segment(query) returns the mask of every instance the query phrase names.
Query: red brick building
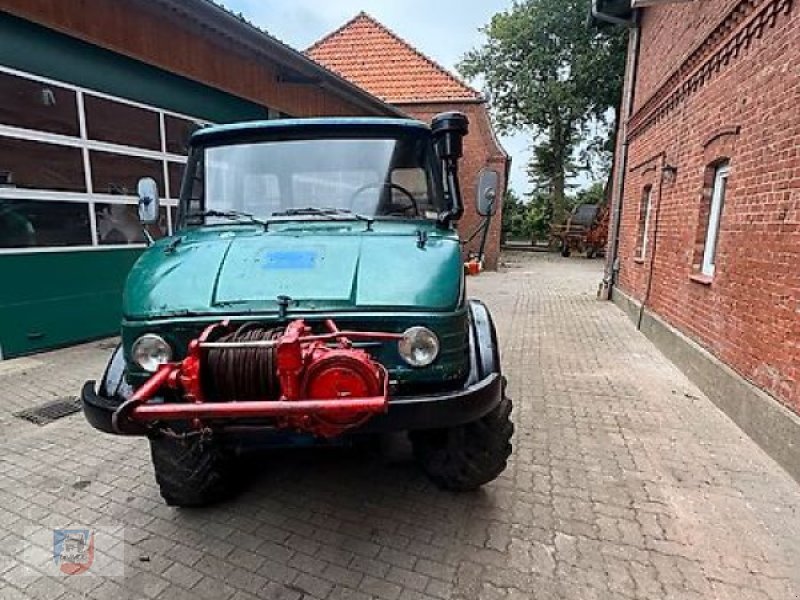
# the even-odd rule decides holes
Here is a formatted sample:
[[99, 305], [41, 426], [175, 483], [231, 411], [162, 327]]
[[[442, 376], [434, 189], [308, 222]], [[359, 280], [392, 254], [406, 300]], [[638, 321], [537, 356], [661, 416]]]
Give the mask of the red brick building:
[[[461, 181], [466, 213], [458, 225], [463, 237], [476, 231], [482, 220], [475, 211], [475, 197], [478, 175], [483, 168], [493, 169], [500, 175], [501, 191], [505, 189], [510, 159], [497, 140], [490, 120], [486, 101], [481, 94], [467, 85], [370, 16], [362, 12], [341, 27], [312, 45], [305, 53], [314, 60], [413, 117], [429, 123], [435, 114], [448, 111], [461, 111], [469, 117], [471, 131], [465, 140], [465, 153], [461, 168]], [[490, 228], [485, 261], [486, 268], [496, 269], [499, 254], [502, 206], [499, 206]], [[468, 246], [469, 250], [477, 251], [480, 235]]]
[[608, 0], [594, 2], [595, 21], [628, 20], [631, 30], [626, 92], [616, 165], [615, 214], [619, 215], [619, 242], [611, 241], [608, 272], [615, 300], [629, 310], [639, 324], [735, 421], [797, 475], [800, 471], [800, 422], [791, 411], [800, 414], [800, 2], [785, 0], [622, 1]]

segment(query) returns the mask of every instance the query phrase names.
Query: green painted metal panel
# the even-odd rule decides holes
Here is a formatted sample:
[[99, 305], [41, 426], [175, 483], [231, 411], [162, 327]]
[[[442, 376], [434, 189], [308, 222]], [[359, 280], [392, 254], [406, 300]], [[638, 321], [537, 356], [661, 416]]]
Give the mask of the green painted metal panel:
[[[319, 326], [322, 318], [332, 317], [340, 328], [347, 330], [380, 331], [401, 333], [410, 327], [423, 325], [435, 332], [441, 341], [441, 353], [433, 365], [424, 369], [418, 369], [408, 366], [399, 355], [396, 342], [390, 341], [366, 349], [379, 362], [389, 369], [392, 379], [404, 384], [412, 383], [439, 384], [448, 381], [462, 381], [469, 371], [470, 352], [467, 307], [462, 305], [453, 312], [383, 311], [332, 311], [322, 314], [310, 312], [292, 311], [289, 317], [306, 320], [310, 324]], [[122, 319], [122, 340], [128, 366], [128, 381], [135, 386], [141, 385], [150, 375], [136, 366], [130, 355], [130, 349], [137, 338], [146, 333], [155, 333], [164, 338], [175, 350], [175, 357], [180, 360], [185, 357], [190, 340], [197, 338], [205, 328], [220, 321], [220, 316], [199, 316], [175, 317], [133, 321]], [[263, 314], [225, 315], [235, 324], [257, 321], [268, 327], [286, 326], [286, 321], [279, 320], [277, 314]]]
[[0, 256], [0, 343], [5, 358], [118, 333], [121, 314], [121, 291], [128, 271], [141, 252], [137, 249], [60, 252]]
[[[208, 324], [227, 319], [239, 322], [254, 321], [279, 324], [278, 295], [290, 296], [290, 318], [306, 318], [312, 323], [331, 316], [344, 328], [401, 332], [411, 326], [424, 325], [436, 332], [442, 342], [442, 354], [430, 369], [412, 369], [401, 359], [393, 342], [370, 350], [399, 382], [435, 383], [465, 377], [469, 359], [466, 310], [463, 300], [463, 270], [458, 236], [453, 230], [442, 230], [428, 220], [378, 220], [368, 229], [362, 221], [337, 222], [321, 221], [271, 223], [266, 232], [263, 226], [223, 225], [185, 229], [169, 240], [161, 240], [148, 249], [132, 268], [124, 291], [122, 334], [127, 355], [135, 338], [147, 332], [162, 334], [181, 358], [190, 339], [195, 338]], [[131, 382], [141, 383], [144, 373], [133, 372]], [[418, 244], [420, 231], [425, 233], [426, 244]]]
[[[141, 252], [137, 249], [123, 250], [70, 251], [0, 256], [0, 345], [5, 358], [117, 333], [119, 329], [122, 288], [129, 269]], [[266, 119], [268, 111], [265, 107], [23, 20], [0, 11], [0, 65], [173, 111], [217, 122]]]
[[255, 121], [215, 125], [195, 131], [191, 141], [197, 145], [220, 141], [240, 142], [253, 135], [266, 139], [278, 138], [282, 135], [313, 135], [361, 132], [368, 135], [381, 133], [390, 135], [431, 134], [429, 125], [421, 121], [410, 119], [363, 117], [324, 117]]
[[215, 89], [48, 29], [0, 11], [0, 64], [12, 68], [167, 109], [216, 122], [228, 122], [267, 118], [266, 107]]
[[[438, 229], [431, 221], [377, 221], [369, 231], [363, 223], [297, 222], [270, 225], [269, 232], [260, 227], [218, 226], [183, 230], [177, 240], [161, 240], [144, 253], [131, 271], [124, 296], [124, 315], [130, 320], [189, 315], [216, 315], [277, 313], [277, 296], [286, 295], [293, 299], [292, 309], [320, 313], [357, 309], [444, 312], [456, 310], [460, 301], [462, 278], [460, 246], [455, 232]], [[418, 231], [425, 231], [428, 240], [422, 248], [418, 243]]]

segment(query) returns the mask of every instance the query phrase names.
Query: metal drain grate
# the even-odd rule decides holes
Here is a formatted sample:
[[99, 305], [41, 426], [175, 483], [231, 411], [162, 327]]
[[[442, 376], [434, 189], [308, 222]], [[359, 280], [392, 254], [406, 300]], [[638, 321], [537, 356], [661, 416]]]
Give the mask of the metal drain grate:
[[80, 399], [74, 396], [70, 396], [49, 401], [34, 407], [19, 411], [14, 413], [14, 416], [40, 426], [46, 425], [54, 421], [80, 411], [81, 407]]
[[111, 338], [113, 339], [103, 340], [99, 341], [95, 344], [98, 349], [109, 350], [115, 350], [120, 342], [118, 338]]

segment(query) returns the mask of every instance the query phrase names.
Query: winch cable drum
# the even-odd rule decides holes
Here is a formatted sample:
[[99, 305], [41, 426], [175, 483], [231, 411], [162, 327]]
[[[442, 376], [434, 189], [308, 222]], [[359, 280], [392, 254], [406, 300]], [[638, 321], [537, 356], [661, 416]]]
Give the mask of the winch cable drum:
[[[231, 401], [278, 400], [282, 394], [277, 373], [277, 347], [262, 347], [243, 348], [212, 348], [208, 350], [203, 371], [203, 381], [207, 397], [213, 401]], [[276, 341], [284, 334], [285, 328], [268, 329], [257, 323], [245, 323], [235, 331], [221, 336], [215, 342], [233, 343], [271, 341]]]

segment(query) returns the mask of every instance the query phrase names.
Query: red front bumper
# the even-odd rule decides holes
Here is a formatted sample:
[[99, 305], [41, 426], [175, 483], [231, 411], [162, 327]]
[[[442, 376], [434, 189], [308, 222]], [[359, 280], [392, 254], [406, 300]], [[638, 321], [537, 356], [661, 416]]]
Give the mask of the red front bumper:
[[367, 397], [355, 399], [299, 400], [295, 401], [238, 401], [219, 403], [207, 403], [145, 404], [135, 407], [129, 415], [133, 420], [146, 421], [201, 419], [222, 419], [295, 416], [313, 413], [321, 415], [336, 415], [343, 412], [364, 413], [384, 413], [388, 405], [387, 397]]

